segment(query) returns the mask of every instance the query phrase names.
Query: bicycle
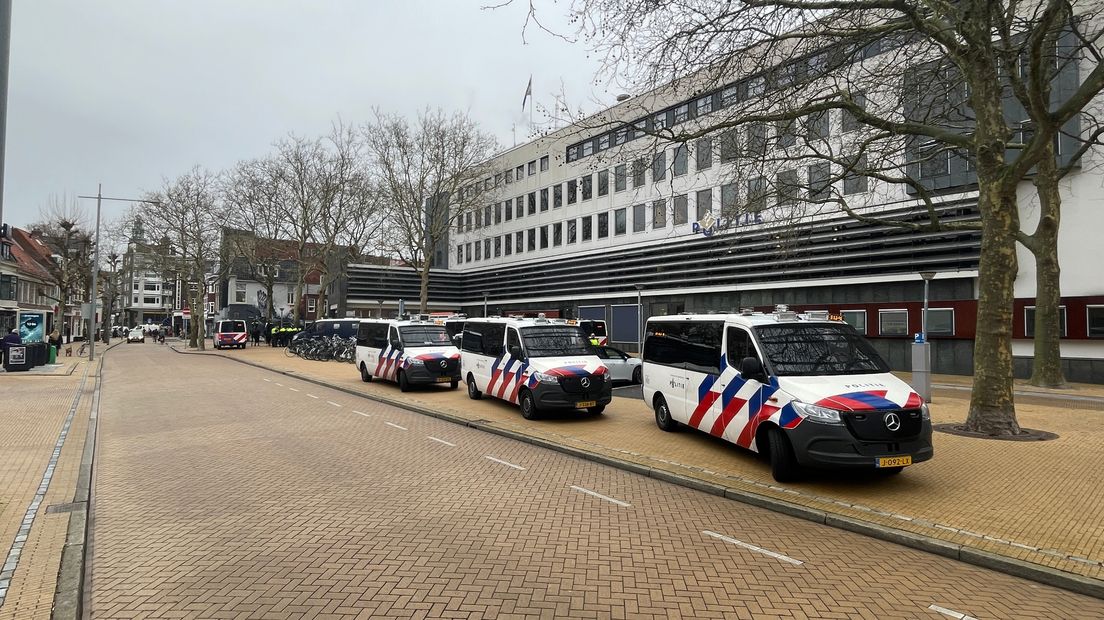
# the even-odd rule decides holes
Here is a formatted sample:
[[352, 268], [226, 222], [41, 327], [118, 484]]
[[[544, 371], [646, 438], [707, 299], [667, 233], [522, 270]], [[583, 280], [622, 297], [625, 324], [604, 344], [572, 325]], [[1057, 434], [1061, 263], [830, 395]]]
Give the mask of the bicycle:
[[89, 342], [88, 340], [83, 340], [78, 350], [77, 357], [83, 357], [88, 350]]

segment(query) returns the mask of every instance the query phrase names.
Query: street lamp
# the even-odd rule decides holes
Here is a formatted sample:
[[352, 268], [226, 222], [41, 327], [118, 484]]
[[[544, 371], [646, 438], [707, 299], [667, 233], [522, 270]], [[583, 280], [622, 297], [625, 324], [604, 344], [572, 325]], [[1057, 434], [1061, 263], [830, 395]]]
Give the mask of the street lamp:
[[95, 355], [95, 330], [96, 300], [98, 285], [99, 257], [100, 247], [99, 238], [101, 215], [101, 204], [103, 200], [107, 200], [127, 202], [141, 202], [160, 206], [161, 202], [151, 200], [139, 199], [102, 197], [102, 184], [98, 184], [97, 196], [89, 196], [79, 195], [78, 198], [90, 199], [95, 198], [97, 202], [96, 211], [95, 251], [92, 269], [92, 282], [90, 295], [91, 303], [90, 331], [94, 335], [89, 341], [89, 362], [94, 361]]
[[918, 273], [924, 281], [923, 304], [921, 338], [922, 343], [927, 341], [928, 332], [927, 328], [929, 299], [929, 284], [936, 274], [936, 272], [928, 271], [923, 272]]
[[913, 366], [912, 380], [913, 386], [925, 402], [931, 402], [931, 359], [930, 344], [927, 340], [929, 293], [929, 283], [937, 273], [930, 271], [918, 273], [924, 281], [922, 321], [922, 326], [920, 334], [912, 346], [913, 352], [912, 358]]
[[642, 293], [643, 285], [639, 284], [635, 284], [633, 285], [637, 292], [638, 326], [638, 342], [637, 340], [638, 348], [637, 353], [642, 356], [642, 344], [644, 323], [642, 305]]
[[486, 318], [488, 315], [488, 298], [489, 292], [485, 291], [482, 293], [483, 297], [483, 316]]

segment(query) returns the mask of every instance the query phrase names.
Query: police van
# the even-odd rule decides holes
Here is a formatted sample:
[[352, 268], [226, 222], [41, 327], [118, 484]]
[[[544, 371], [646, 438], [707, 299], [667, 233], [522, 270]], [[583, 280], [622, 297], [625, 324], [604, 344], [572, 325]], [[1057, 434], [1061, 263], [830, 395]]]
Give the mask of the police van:
[[461, 369], [471, 399], [480, 399], [483, 393], [518, 405], [525, 419], [536, 419], [541, 410], [560, 409], [585, 409], [594, 414], [601, 413], [612, 398], [612, 377], [588, 341], [588, 336], [580, 327], [539, 318], [474, 318], [466, 321], [461, 341]]
[[229, 348], [245, 348], [249, 337], [245, 321], [239, 320], [221, 320], [216, 322], [215, 326], [215, 330], [212, 337], [214, 349]]
[[460, 379], [460, 356], [444, 327], [429, 321], [409, 320], [361, 319], [357, 327], [355, 361], [363, 381], [368, 382], [375, 378], [398, 382], [401, 391], [406, 392], [414, 385], [448, 383], [452, 389], [458, 387]]
[[648, 319], [643, 350], [644, 371], [643, 398], [653, 409], [658, 427], [669, 432], [685, 426], [720, 437], [743, 448], [769, 456], [773, 477], [780, 482], [796, 479], [802, 467], [877, 468], [889, 474], [933, 457], [932, 428], [927, 406], [908, 384], [891, 374], [887, 365], [866, 339], [841, 320], [830, 320], [826, 312], [798, 314], [781, 306], [772, 313], [743, 312], [735, 314], [665, 316]]

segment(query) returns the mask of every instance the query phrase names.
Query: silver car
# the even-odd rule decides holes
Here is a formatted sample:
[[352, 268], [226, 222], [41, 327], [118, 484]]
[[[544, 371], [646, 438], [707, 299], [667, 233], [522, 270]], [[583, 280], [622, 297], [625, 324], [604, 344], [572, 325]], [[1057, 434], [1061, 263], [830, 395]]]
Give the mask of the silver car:
[[619, 349], [603, 345], [595, 346], [598, 356], [602, 362], [609, 370], [614, 381], [630, 382], [636, 384], [642, 384], [642, 362], [640, 358], [631, 356]]

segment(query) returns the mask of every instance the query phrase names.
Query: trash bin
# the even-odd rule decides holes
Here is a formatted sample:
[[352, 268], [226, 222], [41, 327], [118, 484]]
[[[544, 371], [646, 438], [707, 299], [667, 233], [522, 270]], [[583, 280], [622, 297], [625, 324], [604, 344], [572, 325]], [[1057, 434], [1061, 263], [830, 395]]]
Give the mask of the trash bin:
[[54, 345], [49, 345], [48, 364], [57, 364], [57, 347]]
[[47, 347], [46, 343], [42, 342], [36, 342], [28, 345], [29, 350], [33, 353], [32, 366], [42, 366], [46, 364], [48, 356]]
[[31, 366], [28, 359], [28, 351], [26, 345], [10, 345], [7, 350], [4, 361], [4, 369], [8, 372], [25, 371], [30, 370]]

